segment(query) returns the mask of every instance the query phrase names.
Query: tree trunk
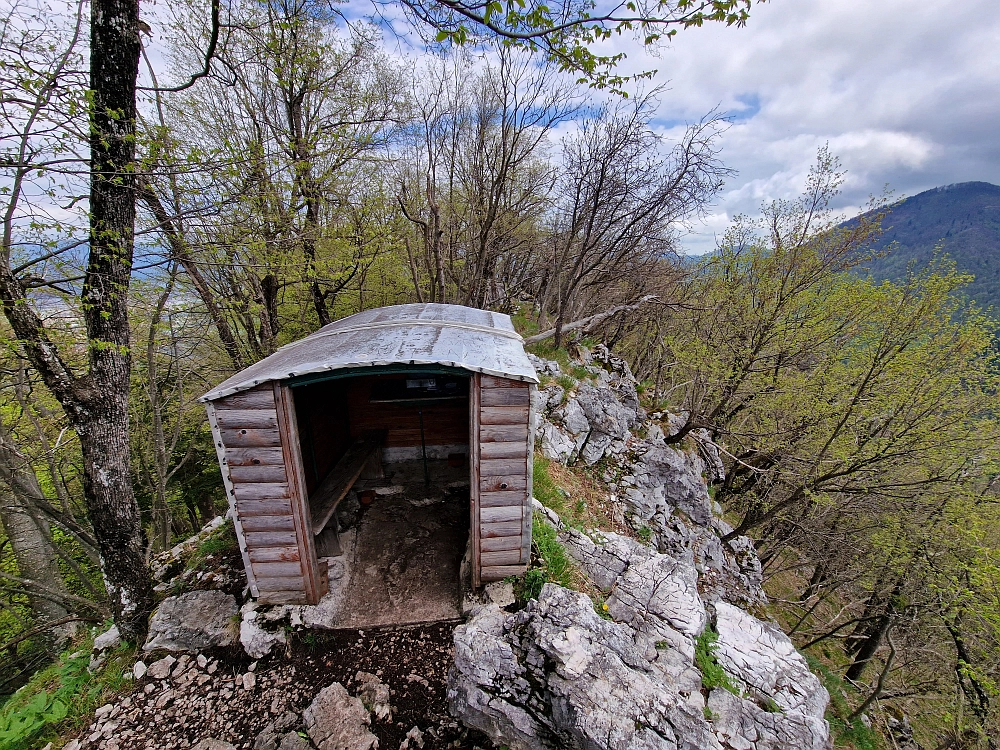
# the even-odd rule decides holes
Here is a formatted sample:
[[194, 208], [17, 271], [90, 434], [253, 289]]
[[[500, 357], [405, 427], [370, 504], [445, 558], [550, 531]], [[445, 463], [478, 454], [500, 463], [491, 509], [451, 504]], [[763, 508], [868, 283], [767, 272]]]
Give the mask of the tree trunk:
[[[19, 486], [31, 487], [40, 495], [41, 491], [34, 473], [21, 462], [9, 464], [7, 451], [0, 451], [0, 522], [10, 542], [21, 578], [39, 582], [53, 597], [29, 595], [32, 610], [39, 624], [54, 622], [67, 616], [70, 612], [58, 599], [59, 595], [68, 593], [58, 565], [58, 554], [54, 547], [47, 522], [17, 490]], [[75, 623], [64, 625], [49, 631], [50, 642], [58, 648], [72, 635]]]
[[116, 624], [124, 639], [138, 643], [146, 634], [148, 617], [153, 607], [153, 590], [144, 558], [144, 543], [139, 511], [132, 487], [128, 403], [131, 360], [127, 303], [133, 253], [136, 188], [135, 167], [136, 82], [140, 50], [138, 0], [92, 0], [90, 62], [92, 96], [91, 131], [90, 250], [82, 296], [84, 318], [88, 337], [89, 380], [85, 402], [73, 421], [83, 453], [85, 499], [102, 557], [102, 570]]

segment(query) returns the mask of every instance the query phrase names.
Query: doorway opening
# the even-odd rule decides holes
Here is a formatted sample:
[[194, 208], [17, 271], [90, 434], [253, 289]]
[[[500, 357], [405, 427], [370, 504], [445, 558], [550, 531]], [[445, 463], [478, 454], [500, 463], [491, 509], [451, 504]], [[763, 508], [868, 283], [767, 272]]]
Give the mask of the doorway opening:
[[294, 397], [300, 447], [319, 564], [327, 567], [330, 591], [321, 604], [330, 627], [364, 627], [407, 624], [459, 618], [463, 567], [469, 543], [470, 509], [470, 377], [465, 372], [426, 368], [341, 377], [294, 387]]

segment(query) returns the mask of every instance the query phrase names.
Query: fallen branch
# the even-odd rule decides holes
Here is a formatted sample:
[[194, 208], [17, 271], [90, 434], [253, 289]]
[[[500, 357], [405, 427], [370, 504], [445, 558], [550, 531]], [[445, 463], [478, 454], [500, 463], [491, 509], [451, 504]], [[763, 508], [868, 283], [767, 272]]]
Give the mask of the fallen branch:
[[[648, 302], [660, 300], [657, 295], [645, 295], [636, 302], [628, 305], [621, 305], [591, 316], [567, 324], [562, 327], [562, 332], [566, 333], [580, 329], [587, 331], [598, 325], [609, 318], [620, 313], [635, 311]], [[531, 336], [524, 339], [524, 344], [529, 345], [543, 341], [554, 336], [557, 328], [552, 328], [543, 332]]]

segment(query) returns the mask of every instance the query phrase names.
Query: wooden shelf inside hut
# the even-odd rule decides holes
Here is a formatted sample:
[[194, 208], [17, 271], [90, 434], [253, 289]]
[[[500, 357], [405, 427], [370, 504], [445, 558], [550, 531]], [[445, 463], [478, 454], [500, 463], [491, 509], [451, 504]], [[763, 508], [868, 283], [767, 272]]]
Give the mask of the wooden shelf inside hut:
[[419, 376], [402, 379], [380, 380], [373, 384], [369, 403], [389, 403], [404, 404], [468, 399], [468, 378], [445, 376]]

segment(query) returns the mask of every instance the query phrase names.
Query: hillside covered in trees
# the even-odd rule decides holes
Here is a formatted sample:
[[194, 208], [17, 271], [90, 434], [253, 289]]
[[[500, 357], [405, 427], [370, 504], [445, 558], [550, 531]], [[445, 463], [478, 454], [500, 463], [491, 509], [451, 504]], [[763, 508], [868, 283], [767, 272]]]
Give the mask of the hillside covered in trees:
[[[682, 224], [706, 211], [729, 174], [718, 153], [721, 122], [712, 116], [665, 134], [653, 122], [658, 92], [595, 99], [586, 82], [617, 88], [607, 59], [586, 56], [586, 42], [615, 24], [574, 15], [576, 31], [553, 32], [546, 5], [510, 11], [501, 23], [431, 2], [406, 5], [441, 42], [466, 40], [475, 23], [488, 22], [477, 46], [447, 46], [416, 63], [387, 54], [379, 28], [307, 0], [214, 4], [169, 3], [162, 26], [163, 60], [142, 59], [138, 16], [118, 27], [96, 12], [90, 43], [79, 6], [8, 5], [0, 37], [3, 244], [0, 259], [0, 523], [0, 693], [9, 694], [77, 637], [77, 626], [114, 620], [125, 639], [140, 643], [156, 600], [148, 562], [227, 508], [201, 395], [228, 376], [334, 320], [363, 309], [406, 302], [452, 302], [509, 313], [538, 355], [566, 361], [566, 349], [581, 338], [603, 343], [628, 363], [641, 385], [643, 407], [662, 416], [671, 445], [706, 431], [721, 450], [726, 473], [710, 489], [737, 534], [755, 539], [774, 616], [824, 675], [844, 686], [842, 743], [879, 741], [862, 727], [867, 713], [907, 714], [927, 747], [994, 748], [1000, 729], [1000, 635], [996, 323], [963, 301], [972, 284], [963, 266], [939, 259], [905, 277], [873, 263], [891, 224], [900, 243], [919, 218], [878, 204], [846, 226], [828, 210], [843, 179], [835, 156], [822, 150], [799, 200], [773, 202], [732, 226], [712, 255], [693, 267], [675, 254]], [[666, 24], [739, 23], [750, 3], [670, 3]], [[893, 281], [878, 283], [856, 273], [870, 266]], [[126, 27], [127, 44], [102, 43]]]
[[929, 264], [936, 253], [946, 254], [953, 259], [960, 270], [974, 276], [966, 292], [983, 307], [997, 307], [1000, 302], [1000, 186], [982, 182], [969, 182], [940, 187], [914, 195], [895, 204], [884, 221], [885, 231], [876, 244], [882, 255], [865, 265], [875, 279], [899, 281], [905, 277], [909, 264], [921, 269]]

